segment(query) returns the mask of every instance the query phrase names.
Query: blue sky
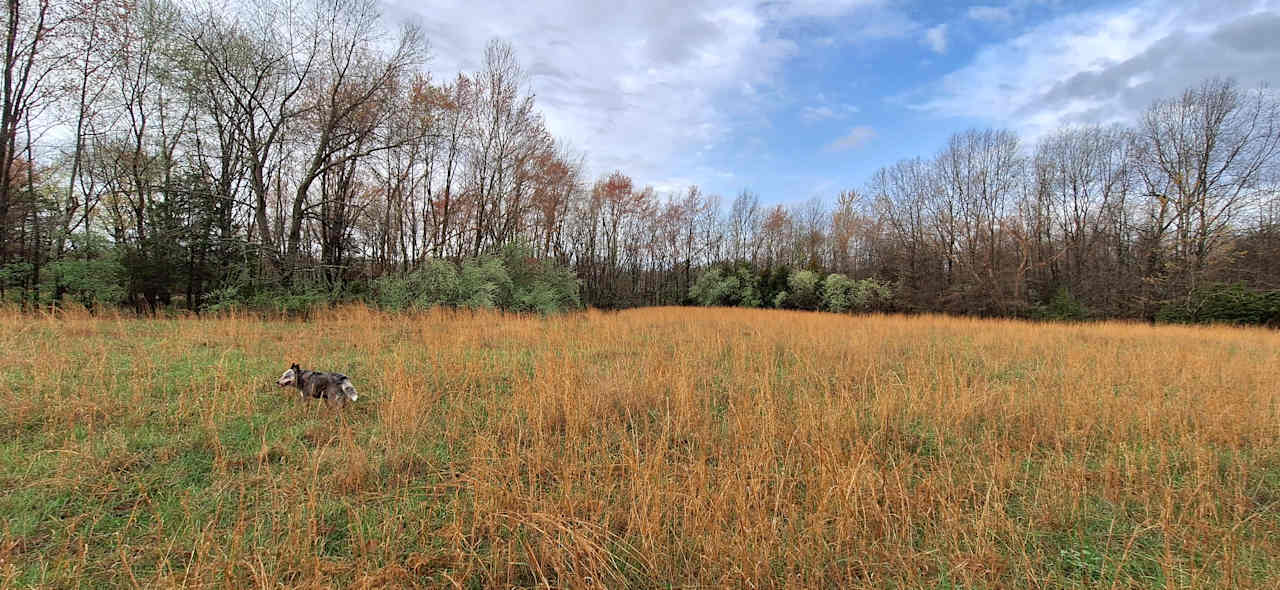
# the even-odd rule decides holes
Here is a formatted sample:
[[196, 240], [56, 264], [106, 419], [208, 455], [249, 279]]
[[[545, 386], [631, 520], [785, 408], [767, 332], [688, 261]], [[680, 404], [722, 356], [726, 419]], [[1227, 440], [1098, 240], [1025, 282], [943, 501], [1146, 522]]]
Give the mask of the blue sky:
[[1247, 85], [1272, 82], [1280, 70], [1280, 0], [1087, 1], [1045, 0], [989, 0], [971, 3], [912, 0], [658, 0], [630, 3], [560, 0], [540, 2], [418, 1], [388, 0], [388, 17], [420, 22], [432, 47], [430, 68], [438, 79], [479, 68], [485, 42], [498, 36], [514, 44], [550, 130], [584, 155], [593, 177], [619, 168], [641, 184], [674, 191], [692, 183], [728, 199], [746, 187], [768, 202], [794, 202], [862, 186], [875, 170], [903, 158], [934, 155], [950, 134], [972, 127], [1013, 128], [1029, 147], [1046, 132], [1062, 124], [1132, 122], [1152, 99], [1171, 96], [1211, 75], [1230, 75]]

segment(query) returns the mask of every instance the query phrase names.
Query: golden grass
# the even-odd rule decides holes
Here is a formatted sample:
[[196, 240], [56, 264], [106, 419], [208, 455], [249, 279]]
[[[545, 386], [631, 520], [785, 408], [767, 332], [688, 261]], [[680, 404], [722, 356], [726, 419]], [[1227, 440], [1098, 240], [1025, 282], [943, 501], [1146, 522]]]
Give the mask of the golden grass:
[[[663, 308], [545, 318], [444, 311], [399, 317], [352, 306], [305, 323], [236, 317], [143, 320], [70, 313], [43, 317], [0, 312], [0, 377], [8, 394], [0, 421], [0, 586], [295, 587], [1186, 587], [1275, 588], [1280, 578], [1280, 335], [1266, 330], [1121, 324], [1059, 325], [936, 317], [863, 317], [757, 310]], [[351, 374], [362, 398], [344, 413], [301, 402], [272, 383], [290, 362]]]

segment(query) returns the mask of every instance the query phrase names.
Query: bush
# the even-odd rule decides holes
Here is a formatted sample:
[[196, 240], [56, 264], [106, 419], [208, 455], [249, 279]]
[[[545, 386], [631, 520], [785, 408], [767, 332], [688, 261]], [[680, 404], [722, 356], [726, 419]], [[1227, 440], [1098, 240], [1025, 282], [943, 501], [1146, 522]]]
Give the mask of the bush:
[[329, 293], [314, 289], [291, 289], [279, 287], [254, 290], [242, 287], [227, 287], [211, 293], [209, 305], [203, 307], [204, 311], [215, 313], [237, 311], [267, 312], [287, 317], [308, 317], [314, 308], [330, 305], [333, 301]]
[[823, 279], [816, 272], [805, 270], [789, 271], [784, 267], [757, 273], [747, 264], [712, 267], [697, 277], [690, 289], [689, 298], [695, 305], [757, 307], [767, 304], [776, 308], [816, 310], [821, 309], [835, 312], [866, 311], [883, 307], [889, 303], [893, 294], [891, 288], [872, 280], [852, 280], [841, 274], [832, 274]]
[[465, 260], [461, 267], [458, 293], [455, 306], [478, 309], [508, 308], [510, 304], [513, 284], [500, 259], [488, 256]]
[[1057, 290], [1054, 296], [1047, 304], [1036, 306], [1030, 314], [1033, 319], [1061, 321], [1082, 321], [1088, 319], [1090, 312], [1067, 288], [1063, 287]]
[[0, 289], [8, 290], [21, 288], [28, 283], [34, 271], [34, 267], [31, 263], [25, 262], [18, 262], [16, 263], [11, 263], [0, 266]]
[[548, 314], [581, 307], [579, 282], [572, 271], [547, 261], [537, 261], [523, 246], [508, 246], [497, 255], [488, 255], [464, 260], [459, 268], [445, 260], [431, 260], [411, 272], [401, 275], [388, 275], [374, 280], [373, 301], [381, 308], [394, 310], [425, 309], [441, 305], [479, 309], [499, 309]]
[[690, 288], [689, 297], [696, 304], [702, 306], [715, 306], [722, 305], [726, 288], [726, 282], [723, 270], [719, 268], [712, 268], [699, 275]]
[[514, 311], [539, 313], [544, 315], [581, 307], [580, 284], [575, 275], [570, 269], [561, 267], [550, 261], [539, 261], [532, 254], [532, 250], [522, 244], [510, 244], [501, 251], [503, 263], [511, 280], [511, 292], [505, 307]]
[[397, 311], [407, 309], [413, 304], [416, 297], [408, 276], [388, 275], [375, 279], [373, 287], [373, 300], [375, 304], [384, 309]]
[[689, 296], [696, 304], [706, 306], [726, 306], [759, 307], [762, 301], [757, 278], [753, 271], [746, 265], [738, 265], [726, 268], [715, 267], [700, 275], [691, 286]]
[[883, 307], [892, 297], [892, 289], [872, 279], [852, 280], [841, 274], [835, 273], [828, 276], [821, 284], [822, 309], [837, 313], [860, 311], [867, 311]]
[[1157, 321], [1172, 323], [1224, 323], [1250, 325], [1280, 326], [1280, 291], [1262, 291], [1250, 290], [1242, 284], [1226, 284], [1216, 283], [1194, 290], [1185, 300], [1167, 304], [1160, 309], [1156, 316]]
[[883, 310], [891, 307], [895, 295], [894, 290], [891, 286], [881, 283], [873, 279], [865, 279], [860, 281], [856, 281], [852, 293], [853, 301], [856, 307], [864, 311]]
[[579, 281], [571, 270], [557, 267], [543, 262], [542, 268], [530, 282], [516, 282], [511, 309], [518, 312], [533, 312], [545, 315], [582, 307], [579, 292]]
[[784, 266], [773, 269], [766, 269], [760, 273], [759, 288], [762, 301], [774, 307], [781, 307], [779, 295], [784, 302], [787, 289], [787, 280], [792, 271]]
[[409, 287], [413, 293], [412, 304], [415, 308], [424, 309], [442, 305], [450, 305], [457, 300], [460, 287], [460, 280], [458, 271], [454, 266], [446, 261], [433, 259], [428, 261], [408, 275]]
[[787, 281], [788, 293], [783, 299], [784, 305], [789, 308], [809, 310], [816, 310], [821, 307], [822, 299], [820, 291], [820, 279], [817, 273], [806, 270], [799, 270], [791, 273]]
[[783, 308], [787, 300], [789, 295], [787, 291], [783, 290], [776, 293], [771, 303], [774, 308]]
[[825, 310], [837, 313], [842, 313], [849, 310], [853, 307], [852, 294], [854, 287], [854, 282], [842, 274], [834, 273], [826, 277], [822, 284], [822, 305]]
[[102, 305], [116, 304], [122, 301], [125, 296], [123, 281], [126, 271], [118, 260], [110, 257], [90, 260], [63, 260], [50, 263], [47, 268], [47, 278], [52, 284], [52, 293], [64, 295], [89, 309]]

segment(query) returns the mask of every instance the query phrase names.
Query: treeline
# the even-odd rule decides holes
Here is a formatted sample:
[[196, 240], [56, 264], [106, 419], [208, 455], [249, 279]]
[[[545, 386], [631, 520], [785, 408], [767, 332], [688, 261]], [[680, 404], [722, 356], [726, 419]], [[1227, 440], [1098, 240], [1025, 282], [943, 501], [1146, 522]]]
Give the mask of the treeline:
[[885, 311], [893, 307], [893, 288], [872, 279], [855, 280], [837, 272], [824, 275], [809, 270], [789, 270], [783, 267], [761, 272], [744, 263], [714, 267], [700, 275], [690, 290], [689, 298], [693, 304], [707, 306], [770, 307], [782, 309], [821, 310], [835, 313]]
[[798, 206], [761, 209], [757, 197], [744, 193], [735, 200], [723, 225], [730, 260], [748, 260], [756, 270], [782, 266], [839, 271], [850, 276], [874, 278], [894, 286], [893, 309], [1001, 316], [1073, 319], [1116, 317], [1185, 322], [1218, 321], [1280, 325], [1280, 99], [1269, 88], [1243, 89], [1232, 80], [1214, 79], [1150, 106], [1135, 125], [1063, 127], [1028, 149], [1009, 131], [974, 130], [954, 135], [935, 157], [906, 159], [878, 171], [861, 191], [845, 191], [830, 209], [817, 199]]
[[167, 0], [11, 0], [3, 100], [4, 178], [0, 185], [0, 288], [6, 298], [42, 305], [76, 297], [84, 303], [121, 301], [147, 313], [173, 305], [197, 310], [236, 301], [247, 304], [279, 298], [371, 296], [376, 278], [446, 261], [461, 272], [519, 238], [538, 246], [536, 257], [565, 261], [565, 245], [540, 236], [563, 225], [563, 203], [578, 187], [581, 164], [548, 133], [510, 46], [495, 41], [485, 50], [483, 70], [436, 81], [425, 68], [428, 45], [414, 26], [388, 31], [376, 0], [265, 0], [205, 5]]
[[481, 305], [540, 311], [581, 304], [610, 308], [662, 304], [734, 304], [841, 310], [873, 309], [1035, 317], [1119, 317], [1196, 321], [1220, 318], [1266, 323], [1280, 283], [1279, 110], [1275, 93], [1216, 79], [1150, 106], [1133, 126], [1065, 127], [1030, 147], [1011, 132], [978, 130], [956, 134], [936, 156], [907, 160], [881, 170], [862, 188], [796, 204], [769, 205], [747, 190], [728, 201], [693, 187], [674, 195], [639, 186], [623, 172], [587, 179], [585, 161], [548, 132], [512, 48], [498, 41], [488, 45], [480, 71], [434, 78], [428, 71], [426, 42], [413, 25], [390, 31], [374, 0], [256, 0], [227, 6], [158, 0], [9, 0], [0, 118], [0, 297], [30, 305], [123, 303], [145, 313], [169, 306], [198, 309], [361, 298], [388, 306]]

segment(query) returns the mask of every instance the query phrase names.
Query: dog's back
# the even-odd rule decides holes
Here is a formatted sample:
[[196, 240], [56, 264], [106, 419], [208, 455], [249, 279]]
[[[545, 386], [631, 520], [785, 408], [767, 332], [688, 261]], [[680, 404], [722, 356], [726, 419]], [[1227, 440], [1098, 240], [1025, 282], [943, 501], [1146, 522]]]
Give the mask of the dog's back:
[[325, 398], [330, 404], [343, 405], [348, 402], [355, 402], [358, 398], [358, 393], [348, 377], [343, 374], [317, 371], [303, 370], [294, 365], [278, 382], [282, 385], [291, 384], [298, 388], [302, 397]]

